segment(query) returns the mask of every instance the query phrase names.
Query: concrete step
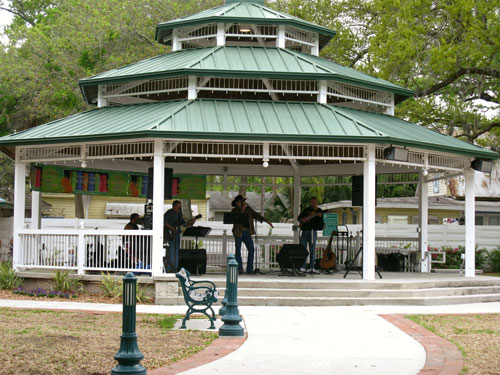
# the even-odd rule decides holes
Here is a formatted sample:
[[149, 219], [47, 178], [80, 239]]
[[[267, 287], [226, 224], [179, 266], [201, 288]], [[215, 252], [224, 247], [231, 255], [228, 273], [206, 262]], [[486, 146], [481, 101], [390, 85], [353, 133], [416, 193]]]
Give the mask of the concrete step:
[[[284, 289], [258, 288], [238, 288], [238, 297], [301, 297], [305, 298], [314, 297], [343, 298], [347, 297], [356, 298], [367, 298], [371, 297], [376, 298], [432, 297], [473, 295], [484, 294], [500, 294], [500, 286], [489, 286], [485, 287], [471, 287], [449, 288], [410, 289], [406, 290], [394, 290], [386, 289], [382, 290], [372, 289]], [[224, 291], [222, 288], [219, 294], [224, 295]]]
[[[479, 279], [464, 279], [427, 281], [419, 281], [397, 282], [379, 280], [373, 281], [356, 281], [340, 279], [330, 280], [323, 278], [314, 279], [314, 276], [307, 279], [289, 279], [281, 280], [252, 279], [252, 277], [249, 277], [238, 280], [238, 288], [249, 289], [332, 289], [357, 290], [411, 290], [420, 289], [443, 288], [472, 287], [500, 286], [500, 278], [490, 279], [485, 280]], [[194, 280], [209, 280], [215, 283], [219, 290], [225, 289], [225, 280], [212, 279], [208, 278], [198, 278]]]
[[340, 306], [373, 305], [421, 305], [428, 306], [437, 305], [460, 304], [490, 302], [495, 302], [500, 301], [500, 294], [479, 294], [481, 295], [463, 296], [425, 297], [425, 298], [418, 297], [410, 298], [361, 298], [328, 298], [312, 297], [308, 298], [294, 297], [239, 297], [238, 299], [240, 306]]

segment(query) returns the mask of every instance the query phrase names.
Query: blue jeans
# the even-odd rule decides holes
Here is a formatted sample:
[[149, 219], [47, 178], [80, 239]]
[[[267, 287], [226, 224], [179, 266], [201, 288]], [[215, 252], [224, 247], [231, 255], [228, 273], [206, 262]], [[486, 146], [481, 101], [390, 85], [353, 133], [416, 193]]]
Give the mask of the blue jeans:
[[[300, 242], [307, 250], [307, 245], [309, 244], [310, 266], [311, 270], [315, 268], [315, 250], [317, 238], [317, 231], [315, 230], [305, 230], [301, 232]], [[306, 262], [304, 262], [303, 268], [306, 268]]]
[[180, 233], [176, 235], [175, 240], [172, 240], [168, 241], [169, 251], [169, 263], [166, 271], [167, 273], [176, 272], [179, 270], [179, 264], [180, 242], [181, 236]]
[[247, 267], [246, 271], [249, 273], [253, 272], [254, 250], [254, 245], [253, 240], [248, 230], [243, 230], [241, 237], [235, 237], [236, 259], [238, 263], [239, 267], [239, 271], [243, 271], [243, 263], [241, 255], [241, 251], [242, 243], [244, 243], [248, 251]]

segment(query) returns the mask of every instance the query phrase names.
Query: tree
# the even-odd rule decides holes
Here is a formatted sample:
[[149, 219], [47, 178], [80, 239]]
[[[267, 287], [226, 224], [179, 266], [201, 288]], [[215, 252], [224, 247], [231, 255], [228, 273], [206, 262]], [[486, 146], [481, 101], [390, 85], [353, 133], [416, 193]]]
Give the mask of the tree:
[[469, 142], [500, 149], [498, 138], [500, 134], [499, 94], [500, 84], [500, 9], [498, 0], [425, 0], [413, 1], [391, 0], [278, 0], [274, 5], [281, 10], [337, 30], [335, 38], [322, 52], [323, 57], [416, 90], [415, 98], [406, 101], [397, 108], [396, 114], [418, 124], [455, 137], [460, 137]]

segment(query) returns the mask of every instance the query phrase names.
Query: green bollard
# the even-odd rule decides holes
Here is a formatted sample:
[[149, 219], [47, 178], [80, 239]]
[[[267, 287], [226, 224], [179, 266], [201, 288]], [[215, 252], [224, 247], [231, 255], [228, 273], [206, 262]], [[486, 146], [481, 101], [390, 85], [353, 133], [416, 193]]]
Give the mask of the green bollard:
[[123, 328], [121, 338], [120, 347], [114, 359], [118, 361], [118, 365], [111, 370], [111, 375], [147, 375], [147, 370], [139, 362], [145, 357], [140, 351], [137, 344], [136, 323], [136, 290], [137, 278], [133, 273], [128, 272], [123, 279], [123, 321], [122, 319]]
[[226, 286], [224, 296], [222, 301], [221, 302], [222, 306], [219, 311], [219, 316], [224, 316], [226, 312], [226, 308], [228, 296], [229, 274], [230, 276], [229, 269], [229, 263], [231, 259], [235, 259], [235, 255], [230, 253], [227, 257], [227, 263], [226, 282]]
[[228, 271], [226, 292], [227, 298], [226, 310], [224, 315], [221, 320], [225, 323], [219, 328], [219, 337], [240, 337], [244, 336], [244, 330], [240, 323], [242, 319], [239, 313], [237, 297], [238, 271], [238, 264], [234, 257], [228, 260]]

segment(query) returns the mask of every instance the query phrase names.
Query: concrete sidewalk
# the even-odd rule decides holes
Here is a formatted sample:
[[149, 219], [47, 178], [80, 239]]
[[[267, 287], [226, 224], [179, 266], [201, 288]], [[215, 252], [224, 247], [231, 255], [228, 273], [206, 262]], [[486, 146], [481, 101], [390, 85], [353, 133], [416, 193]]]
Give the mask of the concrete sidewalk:
[[[374, 374], [394, 375], [417, 374], [424, 365], [426, 356], [423, 347], [409, 336], [382, 318], [377, 314], [450, 313], [500, 313], [500, 302], [462, 305], [432, 306], [362, 306], [340, 307], [241, 307], [240, 311], [243, 316], [248, 333], [248, 340], [240, 349], [219, 360], [185, 372], [185, 374], [254, 374], [337, 374], [341, 375]], [[111, 311], [121, 311], [121, 305], [92, 304], [87, 303], [19, 300], [0, 300], [0, 307], [9, 307]], [[186, 306], [154, 306], [140, 305], [137, 312], [160, 313], [185, 313]]]

